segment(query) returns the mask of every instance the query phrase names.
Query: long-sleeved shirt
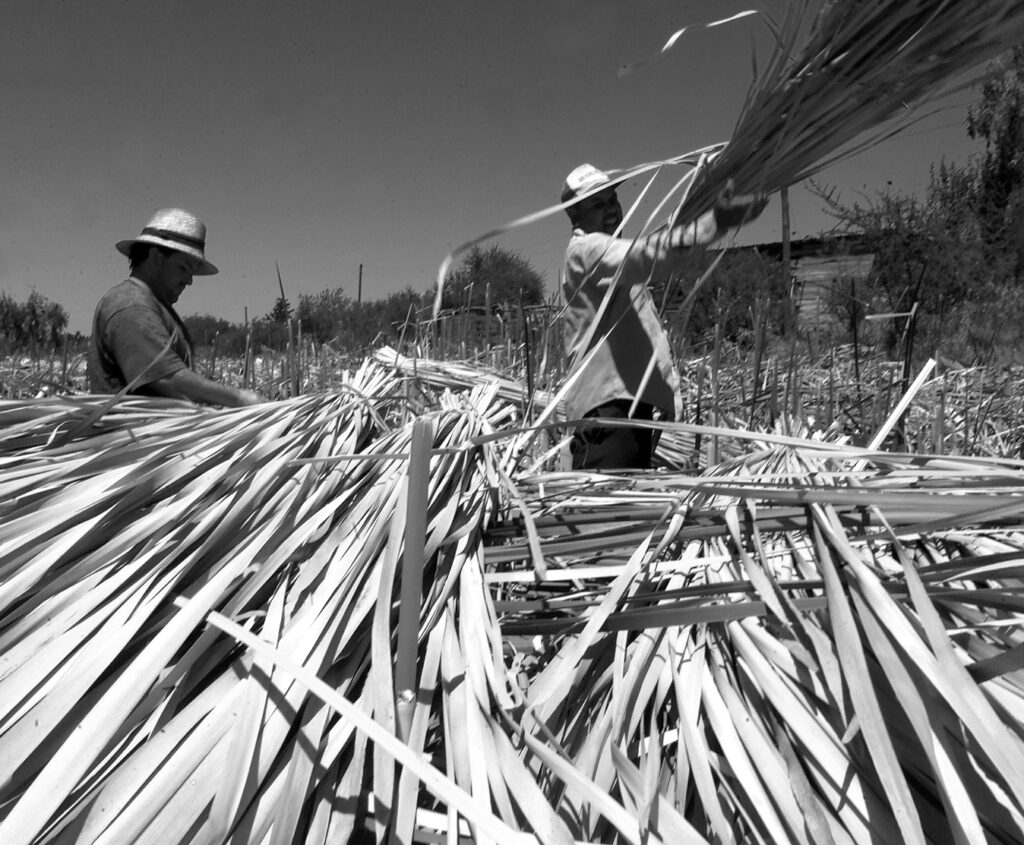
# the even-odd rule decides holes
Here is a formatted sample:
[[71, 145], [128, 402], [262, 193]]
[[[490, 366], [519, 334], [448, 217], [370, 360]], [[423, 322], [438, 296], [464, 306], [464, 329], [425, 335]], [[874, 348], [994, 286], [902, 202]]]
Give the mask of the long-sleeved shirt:
[[[680, 419], [682, 408], [678, 374], [671, 355], [669, 341], [647, 286], [655, 273], [668, 275], [675, 267], [679, 253], [669, 247], [667, 237], [651, 237], [638, 241], [616, 238], [600, 232], [588, 233], [576, 228], [567, 247], [563, 283], [565, 302], [565, 344], [570, 364], [569, 378], [577, 377], [565, 398], [570, 417], [582, 417], [587, 411], [615, 399], [638, 399], [663, 410], [669, 419]], [[614, 284], [614, 292], [603, 314], [598, 314], [608, 290]], [[587, 353], [597, 345], [595, 353], [587, 360]]]

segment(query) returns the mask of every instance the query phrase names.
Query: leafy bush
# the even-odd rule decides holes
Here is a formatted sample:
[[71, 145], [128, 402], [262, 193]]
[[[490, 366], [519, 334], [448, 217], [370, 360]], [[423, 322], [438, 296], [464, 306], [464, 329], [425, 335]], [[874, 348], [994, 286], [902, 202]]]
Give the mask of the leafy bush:
[[0, 345], [5, 353], [45, 351], [52, 351], [62, 347], [69, 317], [67, 311], [59, 304], [51, 301], [33, 289], [25, 302], [19, 303], [5, 292], [0, 292]]
[[688, 263], [673, 278], [652, 287], [656, 305], [663, 307], [666, 326], [687, 348], [708, 341], [718, 331], [723, 339], [747, 348], [757, 333], [766, 329], [780, 333], [784, 324], [785, 291], [779, 262], [754, 250], [730, 250], [721, 255], [717, 250], [693, 251]]
[[489, 301], [492, 308], [499, 308], [506, 305], [540, 305], [544, 298], [544, 278], [527, 260], [513, 251], [494, 245], [485, 250], [476, 245], [468, 252], [459, 266], [448, 275], [442, 294], [442, 308], [484, 308]]

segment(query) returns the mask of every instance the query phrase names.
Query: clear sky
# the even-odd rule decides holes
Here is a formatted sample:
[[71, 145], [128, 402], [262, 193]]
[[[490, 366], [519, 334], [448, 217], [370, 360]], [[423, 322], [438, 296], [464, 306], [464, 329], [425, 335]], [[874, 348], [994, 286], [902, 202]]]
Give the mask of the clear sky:
[[[363, 264], [363, 299], [377, 299], [403, 288], [427, 290], [448, 251], [479, 234], [555, 202], [565, 174], [581, 161], [616, 169], [679, 154], [729, 138], [751, 78], [752, 52], [768, 57], [768, 37], [756, 17], [686, 35], [660, 62], [620, 79], [618, 67], [656, 52], [676, 29], [758, 7], [777, 12], [785, 0], [290, 0], [4, 0], [0, 6], [0, 160], [3, 170], [0, 210], [0, 289], [22, 301], [33, 288], [70, 311], [70, 329], [88, 333], [95, 300], [127, 274], [127, 261], [113, 249], [115, 241], [137, 235], [156, 208], [181, 205], [204, 219], [209, 227], [207, 256], [222, 268], [219, 276], [199, 279], [177, 304], [181, 314], [210, 313], [237, 322], [268, 313], [277, 295], [276, 261], [293, 305], [301, 294], [339, 287], [355, 299], [359, 266]], [[914, 194], [924, 191], [930, 164], [944, 157], [962, 163], [976, 148], [962, 128], [968, 96], [960, 95], [947, 110], [898, 138], [821, 174], [847, 200], [891, 186]], [[500, 240], [532, 261], [554, 291], [569, 225], [561, 214]], [[794, 236], [815, 235], [830, 224], [818, 202], [797, 186], [792, 195]], [[745, 235], [747, 242], [780, 239], [778, 200]]]

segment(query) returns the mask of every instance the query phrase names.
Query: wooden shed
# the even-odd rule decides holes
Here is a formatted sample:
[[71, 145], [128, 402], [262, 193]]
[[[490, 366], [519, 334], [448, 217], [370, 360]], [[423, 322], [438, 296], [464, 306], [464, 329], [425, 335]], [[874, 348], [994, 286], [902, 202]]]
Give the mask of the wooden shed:
[[[874, 256], [861, 239], [849, 236], [827, 236], [800, 240], [791, 242], [791, 275], [796, 319], [802, 329], [826, 328], [836, 320], [829, 307], [832, 291], [838, 288], [841, 294], [849, 294], [853, 283], [854, 288], [868, 277], [874, 262]], [[763, 256], [782, 261], [782, 242], [749, 246]]]

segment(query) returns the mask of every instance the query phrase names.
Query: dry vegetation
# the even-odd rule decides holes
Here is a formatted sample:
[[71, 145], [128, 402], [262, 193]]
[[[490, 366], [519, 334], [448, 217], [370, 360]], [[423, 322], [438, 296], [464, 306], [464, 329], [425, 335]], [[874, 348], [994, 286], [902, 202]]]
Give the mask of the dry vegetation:
[[[1021, 667], [1022, 464], [1006, 457], [926, 456], [857, 447], [781, 415], [775, 433], [749, 431], [740, 421], [746, 371], [709, 373], [729, 425], [666, 425], [659, 471], [598, 476], [557, 471], [558, 426], [526, 428], [552, 407], [553, 395], [538, 390], [526, 404], [523, 381], [471, 366], [381, 352], [319, 392], [244, 410], [212, 411], [167, 401], [70, 396], [0, 404], [0, 703], [0, 757], [5, 760], [3, 842], [343, 842], [378, 834], [429, 841], [460, 824], [478, 841], [768, 842], [1017, 841], [1022, 834], [1024, 689]], [[959, 404], [949, 375], [918, 385], [910, 416], [931, 411], [929, 397], [943, 382], [952, 419]], [[985, 413], [997, 429], [1002, 405], [993, 398]]]
[[[1019, 461], [1020, 375], [926, 367], [913, 382], [888, 362], [761, 356], [734, 359], [724, 350], [682, 363], [691, 420], [662, 425], [658, 468], [649, 472], [594, 474], [564, 471], [559, 367], [525, 342], [472, 363], [435, 360], [437, 335], [424, 334], [414, 357], [383, 349], [353, 368], [321, 348], [314, 357], [297, 347], [275, 362], [265, 383], [244, 365], [221, 361], [217, 376], [256, 380], [279, 400], [222, 412], [174, 402], [64, 392], [80, 378], [80, 361], [11, 363], [0, 419], [0, 837], [4, 845], [55, 843], [186, 843], [495, 842], [1012, 843], [1024, 840], [1024, 465]], [[885, 92], [863, 60], [926, 88], [957, 68], [935, 55], [976, 63], [992, 48], [991, 31], [1020, 33], [1024, 15], [1014, 3], [901, 2], [829, 3], [804, 44], [782, 28], [778, 56], [760, 90], [799, 97], [800, 80], [829, 74]], [[866, 53], [838, 49], [871, 23], [891, 25]], [[767, 94], [750, 107], [753, 138], [779, 103]], [[923, 54], [904, 48], [910, 31], [931, 26]], [[803, 172], [808, 163], [791, 156], [778, 173]]]

